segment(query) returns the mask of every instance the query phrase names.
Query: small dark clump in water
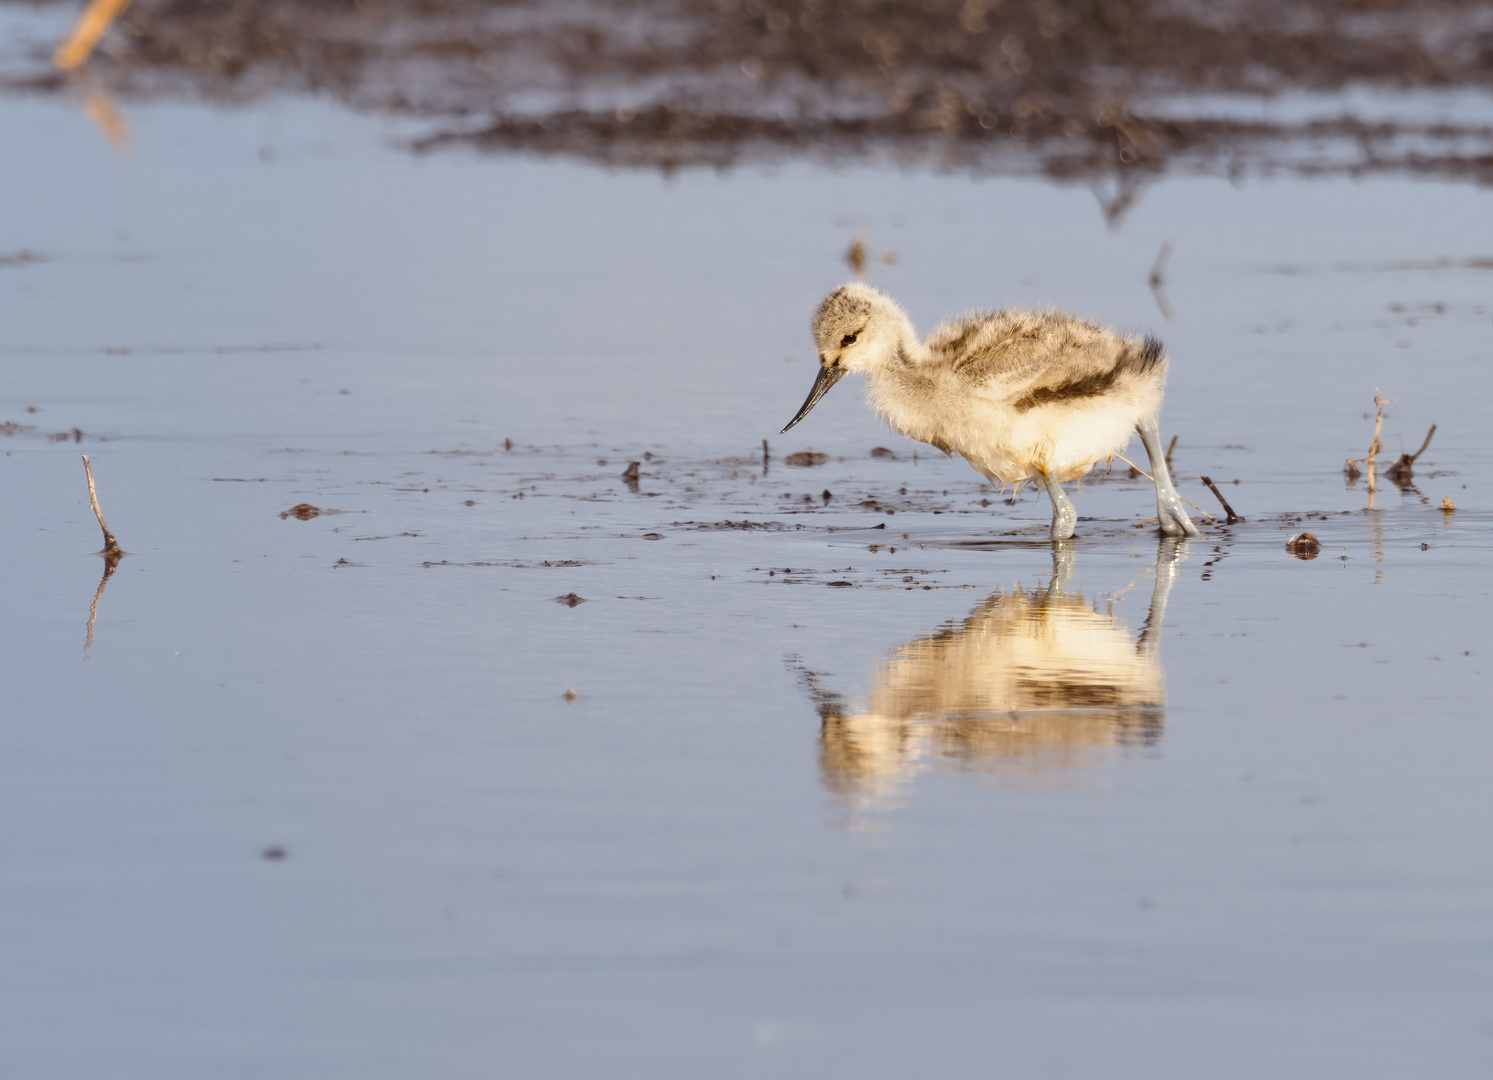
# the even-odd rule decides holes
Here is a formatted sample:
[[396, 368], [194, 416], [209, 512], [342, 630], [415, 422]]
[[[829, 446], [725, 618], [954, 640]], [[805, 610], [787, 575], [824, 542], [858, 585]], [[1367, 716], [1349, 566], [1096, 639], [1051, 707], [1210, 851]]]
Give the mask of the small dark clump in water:
[[572, 592], [567, 594], [554, 598], [557, 603], [573, 608], [582, 603], [586, 602], [586, 598], [581, 597], [575, 593]]
[[311, 519], [323, 513], [321, 509], [308, 503], [301, 503], [279, 514], [282, 520], [292, 517], [302, 521]]
[[1314, 559], [1320, 551], [1320, 541], [1311, 532], [1303, 532], [1289, 538], [1286, 544], [1286, 549], [1293, 557], [1306, 560]]
[[863, 272], [867, 259], [867, 250], [861, 238], [857, 237], [850, 246], [845, 255], [845, 262], [857, 275]]

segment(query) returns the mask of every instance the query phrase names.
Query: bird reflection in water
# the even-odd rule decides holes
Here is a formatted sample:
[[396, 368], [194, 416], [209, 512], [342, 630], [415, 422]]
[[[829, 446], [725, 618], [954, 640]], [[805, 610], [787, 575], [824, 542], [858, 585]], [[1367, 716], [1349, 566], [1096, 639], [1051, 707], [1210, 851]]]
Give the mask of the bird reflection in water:
[[871, 806], [893, 795], [910, 776], [939, 768], [990, 773], [1017, 784], [1046, 783], [1113, 754], [1116, 748], [1157, 744], [1164, 726], [1165, 682], [1159, 659], [1160, 634], [1169, 592], [1181, 565], [1180, 540], [1161, 541], [1148, 616], [1137, 637], [1106, 611], [1096, 610], [1082, 594], [1070, 590], [1073, 554], [1069, 544], [1054, 545], [1052, 578], [1046, 589], [998, 589], [962, 620], [900, 646], [881, 664], [863, 712], [852, 711], [841, 695], [825, 686], [825, 676], [800, 667], [801, 676], [821, 716], [820, 763], [824, 784], [852, 805]]

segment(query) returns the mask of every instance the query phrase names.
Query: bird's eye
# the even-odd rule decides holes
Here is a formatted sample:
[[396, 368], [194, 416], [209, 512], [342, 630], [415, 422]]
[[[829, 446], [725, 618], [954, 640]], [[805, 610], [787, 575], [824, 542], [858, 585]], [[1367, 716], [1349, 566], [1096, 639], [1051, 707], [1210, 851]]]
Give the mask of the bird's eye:
[[841, 348], [854, 344], [857, 338], [857, 334], [853, 333], [843, 336], [841, 343]]

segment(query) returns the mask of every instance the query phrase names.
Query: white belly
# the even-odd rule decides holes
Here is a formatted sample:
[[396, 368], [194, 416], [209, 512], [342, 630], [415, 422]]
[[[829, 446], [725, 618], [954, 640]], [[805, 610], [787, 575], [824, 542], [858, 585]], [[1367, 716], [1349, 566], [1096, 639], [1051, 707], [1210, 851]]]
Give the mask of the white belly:
[[984, 392], [952, 393], [939, 389], [916, 401], [881, 391], [873, 379], [868, 386], [871, 403], [901, 434], [930, 443], [942, 443], [965, 458], [981, 473], [999, 483], [1019, 483], [1046, 475], [1059, 482], [1075, 479], [1124, 450], [1140, 421], [1158, 413], [1161, 405], [1161, 387], [1145, 384], [1116, 387], [1104, 393], [1017, 411], [1008, 404], [1011, 394], [1001, 395], [999, 386]]

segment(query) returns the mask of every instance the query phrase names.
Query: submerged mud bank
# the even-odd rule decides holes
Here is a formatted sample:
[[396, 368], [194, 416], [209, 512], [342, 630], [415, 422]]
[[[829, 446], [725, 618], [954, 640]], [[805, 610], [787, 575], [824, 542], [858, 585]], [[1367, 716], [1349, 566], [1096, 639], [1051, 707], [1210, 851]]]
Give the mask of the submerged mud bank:
[[[459, 144], [664, 169], [790, 158], [919, 162], [972, 173], [1038, 172], [1059, 177], [1116, 177], [1122, 185], [1171, 168], [1232, 174], [1278, 170], [1424, 173], [1486, 182], [1493, 177], [1493, 128], [1486, 108], [1383, 109], [1376, 93], [1487, 91], [1493, 83], [1493, 21], [1484, 5], [1456, 0], [1423, 6], [1360, 0], [1312, 0], [1286, 8], [1254, 0], [1218, 5], [1072, 0], [637, 0], [557, 6], [526, 0], [361, 0], [357, 2], [156, 0], [134, 4], [88, 69], [92, 84], [126, 96], [190, 94], [239, 99], [287, 91], [327, 93], [356, 107], [427, 119], [420, 149]], [[39, 68], [10, 77], [11, 85], [53, 90], [65, 81]]]

